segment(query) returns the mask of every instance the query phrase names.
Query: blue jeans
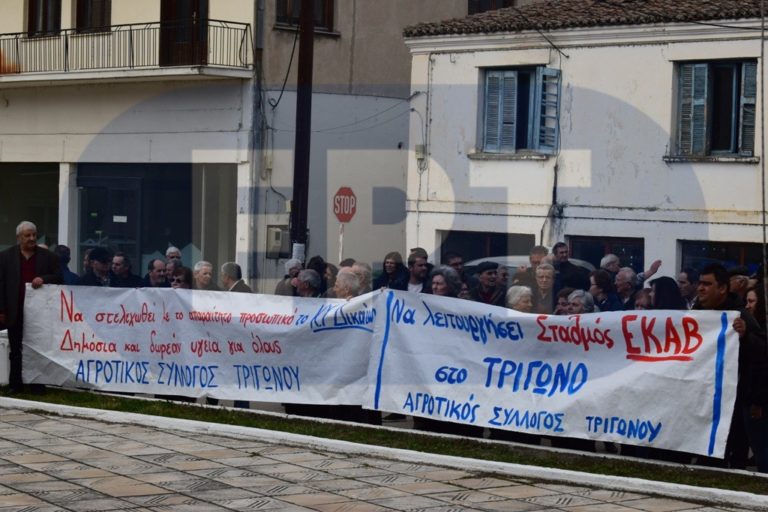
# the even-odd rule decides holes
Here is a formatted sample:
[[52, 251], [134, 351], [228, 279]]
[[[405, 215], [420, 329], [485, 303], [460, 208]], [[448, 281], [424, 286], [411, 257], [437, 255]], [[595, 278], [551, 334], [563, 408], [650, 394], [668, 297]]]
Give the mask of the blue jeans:
[[747, 405], [743, 407], [743, 414], [750, 445], [754, 454], [758, 472], [764, 473], [768, 473], [768, 407], [762, 406], [762, 417], [758, 418], [753, 418], [751, 412], [751, 407]]

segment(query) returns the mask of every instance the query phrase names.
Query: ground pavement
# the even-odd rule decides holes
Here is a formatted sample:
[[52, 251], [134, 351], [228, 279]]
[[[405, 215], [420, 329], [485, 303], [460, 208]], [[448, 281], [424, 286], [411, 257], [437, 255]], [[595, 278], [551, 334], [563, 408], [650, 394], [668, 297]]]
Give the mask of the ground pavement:
[[167, 420], [154, 424], [110, 423], [91, 418], [50, 416], [33, 408], [15, 407], [0, 402], [0, 512], [106, 511], [111, 510], [151, 511], [308, 510], [348, 512], [388, 510], [427, 510], [431, 512], [458, 510], [603, 512], [672, 511], [692, 511], [705, 512], [748, 509], [708, 506], [678, 499], [662, 498], [630, 492], [550, 483], [511, 476], [494, 476], [457, 467], [440, 467], [421, 462], [386, 459], [376, 456], [317, 450], [317, 446], [286, 445], [251, 436], [222, 435], [216, 425], [203, 432], [173, 430]]

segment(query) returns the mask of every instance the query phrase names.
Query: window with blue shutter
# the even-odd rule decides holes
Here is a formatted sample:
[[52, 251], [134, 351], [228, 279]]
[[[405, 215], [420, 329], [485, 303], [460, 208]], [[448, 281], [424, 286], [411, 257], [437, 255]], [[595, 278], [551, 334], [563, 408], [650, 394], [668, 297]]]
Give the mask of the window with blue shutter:
[[557, 149], [559, 141], [559, 117], [560, 71], [542, 67], [533, 68], [495, 69], [485, 71], [485, 83], [483, 103], [482, 151], [490, 153], [513, 153], [526, 150], [531, 152], [554, 154]]
[[678, 68], [678, 100], [676, 149], [679, 156], [706, 156], [729, 155], [754, 156], [756, 83], [756, 61], [711, 61], [704, 62], [679, 63]]

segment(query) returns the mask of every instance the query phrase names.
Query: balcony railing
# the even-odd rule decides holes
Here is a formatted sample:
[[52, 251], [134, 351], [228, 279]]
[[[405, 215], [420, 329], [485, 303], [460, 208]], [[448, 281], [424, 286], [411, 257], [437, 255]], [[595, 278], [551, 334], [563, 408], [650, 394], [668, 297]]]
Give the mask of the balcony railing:
[[80, 71], [150, 69], [178, 66], [209, 66], [240, 69], [250, 69], [253, 62], [253, 48], [249, 24], [214, 20], [181, 20], [170, 23], [162, 22], [119, 25], [84, 31], [73, 29], [60, 30], [54, 34], [34, 35], [28, 33], [0, 34], [0, 74], [74, 72]]

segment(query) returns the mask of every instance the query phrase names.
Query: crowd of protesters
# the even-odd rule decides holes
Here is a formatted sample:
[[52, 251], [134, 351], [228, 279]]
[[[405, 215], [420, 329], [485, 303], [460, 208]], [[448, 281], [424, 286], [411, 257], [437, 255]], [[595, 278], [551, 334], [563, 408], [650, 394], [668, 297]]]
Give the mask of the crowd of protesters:
[[[759, 472], [768, 472], [768, 353], [764, 288], [761, 271], [753, 275], [743, 266], [728, 269], [713, 263], [699, 271], [684, 267], [675, 278], [667, 276], [654, 277], [662, 263], [655, 260], [646, 271], [638, 273], [631, 267], [621, 267], [619, 257], [610, 253], [600, 261], [600, 268], [591, 271], [582, 262], [570, 259], [568, 244], [559, 241], [551, 251], [541, 245], [531, 248], [528, 265], [511, 269], [488, 260], [478, 264], [472, 274], [465, 271], [463, 255], [453, 252], [442, 254], [443, 265], [435, 267], [429, 261], [425, 249], [413, 248], [405, 261], [399, 252], [388, 252], [383, 259], [382, 272], [374, 279], [371, 265], [349, 258], [335, 265], [316, 255], [305, 263], [294, 258], [285, 262], [285, 274], [273, 292], [283, 296], [348, 299], [377, 289], [386, 288], [458, 298], [535, 314], [568, 315], [630, 310], [733, 310], [741, 312], [733, 326], [739, 337], [739, 369], [736, 401], [724, 461], [698, 457], [697, 462], [740, 469], [747, 468], [750, 449]], [[251, 293], [237, 264], [229, 261], [221, 266], [217, 284], [212, 263], [200, 260], [190, 267], [183, 265], [181, 251], [174, 246], [167, 249], [164, 257], [150, 260], [143, 278], [136, 274], [126, 253], [112, 253], [100, 246], [85, 251], [81, 275], [69, 270], [70, 250], [61, 244], [52, 251], [58, 257], [45, 268], [47, 273], [38, 283], [34, 269], [21, 270], [19, 285], [7, 276], [14, 258], [36, 256], [39, 263], [48, 250], [38, 255], [35, 225], [22, 222], [17, 229], [18, 245], [0, 253], [0, 281], [4, 281], [6, 299], [0, 302], [0, 322], [15, 327], [19, 322], [8, 313], [8, 303], [15, 302], [25, 281], [37, 285], [61, 282], [72, 285], [122, 287], [163, 287]], [[352, 406], [315, 406], [286, 404], [286, 412], [378, 424], [383, 421], [379, 413]], [[414, 428], [477, 437], [486, 435], [482, 428], [414, 417]], [[679, 452], [608, 444], [605, 448], [635, 456], [658, 458], [689, 463], [692, 457]], [[490, 438], [537, 444], [544, 440], [538, 435], [490, 430]], [[555, 446], [594, 451], [595, 443], [584, 440], [551, 438], [546, 441]], [[12, 386], [21, 384], [20, 364], [13, 364], [20, 351], [20, 335], [17, 350], [12, 350]], [[400, 419], [404, 416], [393, 414], [383, 419]]]
[[[750, 448], [759, 471], [768, 473], [768, 353], [764, 286], [761, 272], [753, 274], [744, 266], [726, 268], [717, 263], [708, 265], [699, 272], [691, 268], [683, 268], [675, 277], [665, 276], [655, 277], [661, 265], [661, 260], [653, 261], [645, 271], [638, 273], [629, 266], [622, 267], [618, 256], [609, 253], [602, 259], [598, 269], [590, 270], [580, 262], [570, 258], [568, 244], [562, 242], [555, 244], [551, 253], [545, 246], [534, 246], [529, 253], [529, 265], [511, 269], [492, 261], [479, 262], [472, 275], [464, 270], [464, 257], [454, 252], [444, 254], [441, 259], [446, 265], [434, 267], [428, 260], [428, 254], [421, 248], [412, 249], [406, 260], [397, 251], [385, 254], [380, 275], [372, 281], [370, 265], [350, 258], [341, 262], [338, 268], [316, 256], [304, 267], [300, 260], [289, 260], [285, 266], [285, 276], [273, 293], [280, 295], [347, 298], [375, 289], [386, 288], [458, 298], [509, 308], [524, 313], [566, 315], [633, 310], [735, 310], [741, 313], [732, 325], [739, 336], [739, 370], [736, 402], [724, 460], [698, 457], [697, 463], [743, 469], [747, 467]], [[606, 450], [634, 456], [690, 463], [693, 456], [675, 451], [606, 444]], [[460, 435], [482, 437], [485, 431], [481, 428], [421, 418], [413, 418], [414, 428]], [[545, 438], [535, 435], [490, 429], [490, 438], [540, 445]], [[559, 447], [594, 451], [595, 443], [586, 440], [548, 437], [546, 442]], [[310, 294], [306, 293], [305, 281], [311, 281]], [[384, 419], [402, 419], [402, 415], [390, 415]]]

